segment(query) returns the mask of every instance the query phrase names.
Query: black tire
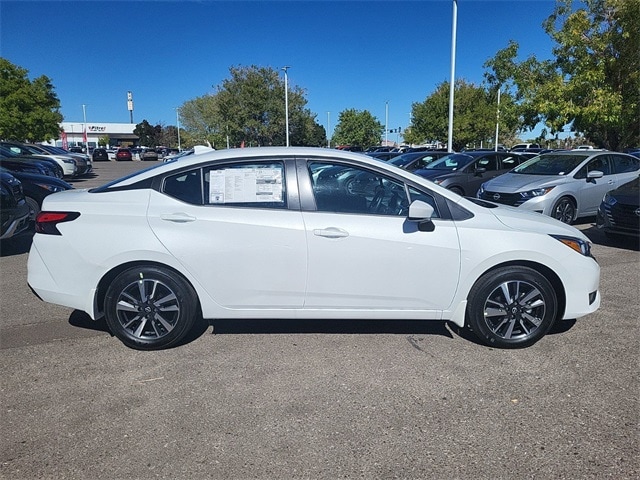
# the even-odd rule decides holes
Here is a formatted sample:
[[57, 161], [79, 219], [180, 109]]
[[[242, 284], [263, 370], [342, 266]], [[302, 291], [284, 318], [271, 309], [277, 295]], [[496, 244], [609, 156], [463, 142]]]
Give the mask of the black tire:
[[566, 197], [561, 197], [555, 204], [551, 212], [551, 216], [559, 220], [564, 223], [571, 225], [575, 221], [576, 207], [574, 203], [570, 198]]
[[558, 307], [557, 296], [551, 284], [542, 274], [528, 267], [511, 266], [490, 271], [478, 279], [469, 294], [466, 313], [468, 324], [481, 341], [487, 345], [502, 348], [520, 348], [530, 346], [544, 336], [552, 326], [556, 318]]
[[461, 196], [465, 196], [464, 192], [461, 188], [457, 187], [454, 186], [454, 187], [449, 188], [449, 190]]
[[169, 347], [183, 340], [192, 328], [196, 320], [198, 311], [198, 301], [196, 293], [188, 282], [179, 274], [161, 267], [144, 265], [125, 270], [112, 281], [107, 291], [104, 304], [106, 321], [112, 333], [126, 345], [132, 348], [142, 350], [155, 350]]
[[29, 220], [31, 221], [35, 221], [37, 215], [40, 211], [40, 206], [36, 200], [31, 197], [27, 196], [25, 196], [26, 203], [28, 204], [30, 211], [29, 216]]

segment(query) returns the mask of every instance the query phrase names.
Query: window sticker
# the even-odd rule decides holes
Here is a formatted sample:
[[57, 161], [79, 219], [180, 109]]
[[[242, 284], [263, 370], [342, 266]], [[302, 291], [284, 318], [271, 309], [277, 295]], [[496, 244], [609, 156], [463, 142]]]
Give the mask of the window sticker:
[[281, 202], [283, 198], [282, 169], [278, 168], [232, 168], [230, 169], [214, 170], [210, 172], [209, 193], [209, 200], [211, 204], [237, 203]]

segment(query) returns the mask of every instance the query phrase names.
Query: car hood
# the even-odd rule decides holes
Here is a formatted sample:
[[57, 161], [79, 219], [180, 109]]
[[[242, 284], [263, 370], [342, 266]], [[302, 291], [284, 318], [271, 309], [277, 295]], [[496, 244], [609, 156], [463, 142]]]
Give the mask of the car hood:
[[505, 173], [485, 183], [484, 186], [485, 190], [501, 192], [502, 193], [512, 193], [559, 185], [567, 182], [570, 177], [553, 175], [554, 176], [544, 175], [531, 175], [511, 173]]
[[551, 235], [559, 235], [568, 236], [581, 239], [590, 243], [590, 240], [581, 231], [576, 228], [551, 217], [535, 212], [523, 210], [516, 207], [498, 205], [497, 207], [489, 210], [496, 218], [501, 223], [511, 229], [521, 231], [527, 231], [539, 233], [544, 232]]

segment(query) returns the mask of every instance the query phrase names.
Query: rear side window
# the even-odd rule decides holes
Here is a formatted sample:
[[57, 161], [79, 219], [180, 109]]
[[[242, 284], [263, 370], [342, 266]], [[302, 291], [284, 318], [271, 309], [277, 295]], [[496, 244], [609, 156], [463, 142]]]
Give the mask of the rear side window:
[[632, 156], [618, 155], [610, 155], [613, 162], [614, 168], [614, 173], [625, 173], [637, 171], [640, 167], [640, 159]]
[[204, 168], [203, 185], [205, 197], [205, 204], [212, 205], [241, 206], [247, 206], [259, 208], [286, 208], [286, 186], [284, 166], [283, 162], [254, 162], [250, 163], [242, 163]]

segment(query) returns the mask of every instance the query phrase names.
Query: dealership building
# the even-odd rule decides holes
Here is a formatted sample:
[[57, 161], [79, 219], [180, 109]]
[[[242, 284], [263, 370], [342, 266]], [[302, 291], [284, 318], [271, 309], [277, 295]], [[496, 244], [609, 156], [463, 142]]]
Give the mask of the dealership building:
[[86, 124], [82, 122], [62, 122], [60, 125], [61, 129], [61, 133], [59, 138], [55, 140], [55, 145], [65, 148], [76, 146], [83, 146], [87, 145], [90, 151], [97, 147], [100, 139], [105, 139], [108, 149], [122, 145], [133, 145], [138, 141], [139, 137], [133, 133], [136, 125], [132, 123], [105, 123], [87, 122]]

